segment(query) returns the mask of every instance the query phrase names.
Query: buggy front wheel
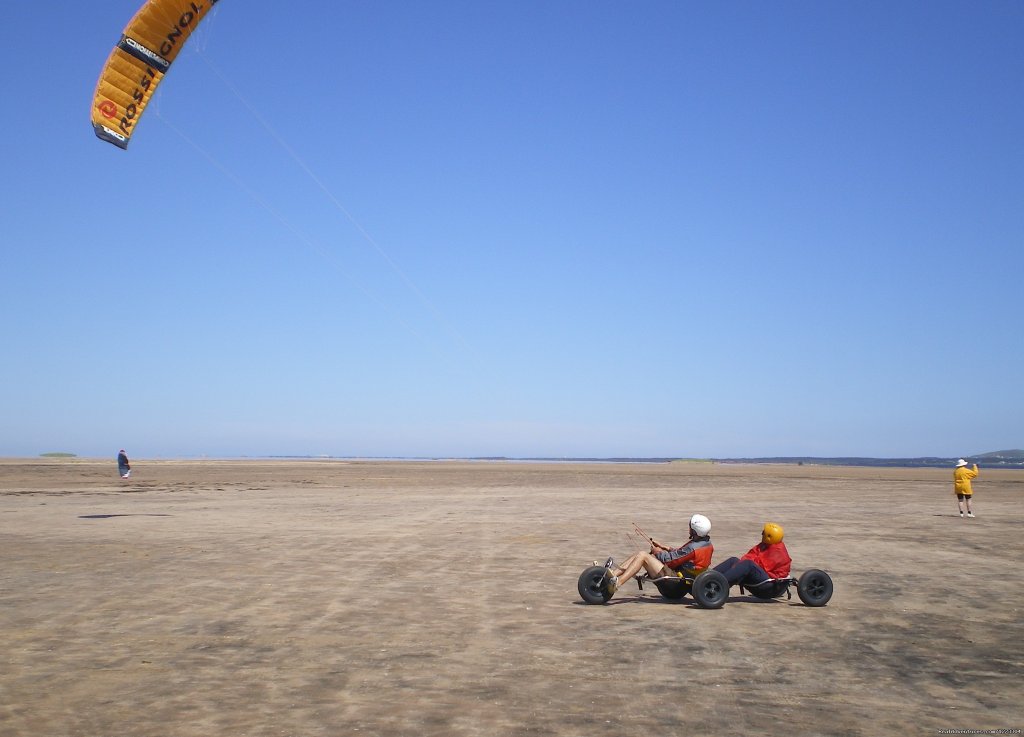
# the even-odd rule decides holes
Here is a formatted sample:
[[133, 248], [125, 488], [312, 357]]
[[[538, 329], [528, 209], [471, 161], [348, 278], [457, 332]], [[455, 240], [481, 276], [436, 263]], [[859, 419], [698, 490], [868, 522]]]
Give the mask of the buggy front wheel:
[[593, 566], [585, 569], [578, 579], [578, 591], [583, 600], [589, 604], [604, 604], [611, 598], [612, 594], [607, 585], [607, 579], [611, 575], [609, 570], [602, 566]]

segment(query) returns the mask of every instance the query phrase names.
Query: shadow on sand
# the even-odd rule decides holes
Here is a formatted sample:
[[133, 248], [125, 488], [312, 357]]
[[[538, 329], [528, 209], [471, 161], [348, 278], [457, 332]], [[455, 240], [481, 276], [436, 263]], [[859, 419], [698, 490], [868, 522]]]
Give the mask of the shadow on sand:
[[[630, 596], [618, 597], [603, 604], [592, 605], [582, 601], [575, 601], [574, 604], [585, 606], [610, 606], [622, 604], [654, 604], [674, 606], [684, 606], [688, 608], [701, 609], [700, 604], [688, 597], [681, 599], [671, 600], [655, 595], [647, 596], [640, 594]], [[772, 604], [776, 605], [795, 604], [801, 604], [798, 599], [793, 601], [788, 601], [783, 597], [765, 599], [752, 596], [737, 595], [728, 597], [725, 603], [746, 603], [760, 605]]]
[[104, 514], [82, 515], [79, 516], [80, 519], [106, 519], [118, 517], [144, 516], [149, 517], [168, 517], [173, 515], [165, 514], [151, 513], [147, 514], [139, 513], [134, 514]]

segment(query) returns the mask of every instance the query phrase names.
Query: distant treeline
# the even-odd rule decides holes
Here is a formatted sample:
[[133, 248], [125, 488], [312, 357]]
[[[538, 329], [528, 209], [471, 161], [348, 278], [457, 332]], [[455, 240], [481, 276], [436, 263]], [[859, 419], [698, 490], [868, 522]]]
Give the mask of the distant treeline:
[[[957, 458], [922, 457], [916, 458], [823, 457], [769, 457], [765, 458], [715, 459], [719, 463], [764, 463], [884, 467], [930, 467], [949, 468], [955, 466]], [[987, 454], [965, 458], [972, 463], [977, 463], [986, 467], [1017, 468], [1024, 469], [1024, 456]]]
[[[362, 460], [424, 461], [457, 460], [488, 462], [594, 463], [638, 463], [653, 464], [676, 463], [743, 463], [880, 467], [901, 467], [908, 468], [923, 467], [950, 468], [956, 465], [958, 458], [928, 457], [906, 458], [840, 457], [767, 457], [745, 458], [690, 458], [668, 457], [514, 457], [502, 456], [468, 457], [449, 456], [445, 457], [393, 457], [363, 457]], [[970, 462], [991, 468], [995, 467], [1024, 469], [1024, 450], [1012, 450], [987, 453], [965, 457]], [[350, 460], [349, 456], [262, 456], [266, 458], [291, 459], [327, 459]]]
[[[484, 457], [468, 460], [493, 461], [576, 462], [593, 463], [689, 463], [706, 462], [727, 464], [732, 463], [792, 464], [912, 468], [919, 467], [952, 468], [959, 458], [929, 457], [905, 458], [843, 457], [776, 457], [696, 459], [692, 458], [632, 457], [581, 457], [559, 458], [544, 457], [530, 458]], [[977, 463], [987, 467], [1018, 468], [1024, 469], [1024, 451], [1000, 451], [965, 458], [972, 463]]]
[[[711, 463], [730, 464], [753, 463], [763, 464], [822, 465], [876, 467], [926, 467], [949, 468], [954, 467], [958, 459], [932, 457], [910, 458], [830, 457], [775, 457], [686, 459], [654, 457], [558, 457], [540, 457], [518, 458], [499, 456], [492, 457], [477, 457], [465, 459], [473, 461], [533, 462], [552, 463], [641, 463], [648, 464], [671, 463]], [[966, 459], [988, 467], [1024, 468], [1024, 458], [983, 458], [979, 456]]]

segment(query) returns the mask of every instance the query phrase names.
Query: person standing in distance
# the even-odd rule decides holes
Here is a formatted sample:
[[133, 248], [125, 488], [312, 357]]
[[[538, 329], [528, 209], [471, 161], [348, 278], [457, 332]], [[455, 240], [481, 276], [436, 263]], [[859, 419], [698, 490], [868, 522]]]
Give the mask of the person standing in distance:
[[957, 497], [960, 517], [964, 518], [964, 508], [966, 503], [967, 518], [975, 518], [972, 508], [972, 497], [973, 493], [971, 480], [979, 475], [977, 464], [973, 464], [973, 468], [968, 468], [968, 462], [961, 458], [957, 463], [954, 472], [954, 492]]
[[131, 470], [130, 464], [125, 450], [121, 449], [118, 454], [117, 459], [119, 476], [125, 479], [129, 478]]

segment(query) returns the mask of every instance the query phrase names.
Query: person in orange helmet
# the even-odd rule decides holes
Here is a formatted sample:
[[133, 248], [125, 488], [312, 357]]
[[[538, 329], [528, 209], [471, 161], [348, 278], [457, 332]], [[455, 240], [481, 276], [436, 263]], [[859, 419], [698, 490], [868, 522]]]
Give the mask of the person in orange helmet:
[[784, 531], [780, 524], [768, 521], [763, 528], [761, 541], [740, 558], [732, 557], [715, 566], [715, 570], [725, 575], [730, 585], [739, 584], [749, 586], [755, 586], [771, 579], [788, 577], [790, 573], [791, 559], [783, 541]]

